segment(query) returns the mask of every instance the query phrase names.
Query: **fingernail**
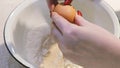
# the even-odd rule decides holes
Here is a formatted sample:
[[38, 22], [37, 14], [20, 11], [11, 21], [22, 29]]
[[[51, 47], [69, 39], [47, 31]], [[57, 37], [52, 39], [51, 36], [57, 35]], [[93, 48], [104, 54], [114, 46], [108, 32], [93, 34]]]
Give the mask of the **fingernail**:
[[81, 14], [80, 10], [78, 10], [77, 13], [79, 16], [82, 16], [82, 12]]
[[72, 1], [73, 0], [65, 0], [64, 5], [70, 5]]

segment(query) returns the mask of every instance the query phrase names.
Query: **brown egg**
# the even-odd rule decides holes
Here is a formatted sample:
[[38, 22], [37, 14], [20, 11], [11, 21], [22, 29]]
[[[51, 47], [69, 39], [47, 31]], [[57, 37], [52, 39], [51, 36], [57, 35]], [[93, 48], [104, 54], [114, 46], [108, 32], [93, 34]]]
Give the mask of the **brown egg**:
[[62, 16], [69, 21], [69, 22], [74, 23], [74, 19], [76, 14], [76, 10], [72, 7], [74, 6], [69, 5], [57, 4], [54, 9], [53, 11], [58, 13], [58, 14]]

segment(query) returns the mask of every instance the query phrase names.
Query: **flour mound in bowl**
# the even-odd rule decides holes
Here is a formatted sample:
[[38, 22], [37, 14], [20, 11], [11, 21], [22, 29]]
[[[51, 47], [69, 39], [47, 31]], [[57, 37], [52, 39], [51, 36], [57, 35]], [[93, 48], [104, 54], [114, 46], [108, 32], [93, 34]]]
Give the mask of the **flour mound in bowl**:
[[35, 28], [30, 30], [26, 33], [27, 39], [25, 47], [26, 48], [25, 52], [26, 52], [27, 61], [28, 59], [30, 63], [34, 65], [34, 66], [38, 68], [38, 67], [41, 68], [83, 68], [79, 66], [72, 63], [63, 57], [63, 55], [58, 46], [58, 45], [54, 40], [53, 36], [51, 35], [49, 30], [45, 30], [44, 31], [45, 27], [37, 27]]

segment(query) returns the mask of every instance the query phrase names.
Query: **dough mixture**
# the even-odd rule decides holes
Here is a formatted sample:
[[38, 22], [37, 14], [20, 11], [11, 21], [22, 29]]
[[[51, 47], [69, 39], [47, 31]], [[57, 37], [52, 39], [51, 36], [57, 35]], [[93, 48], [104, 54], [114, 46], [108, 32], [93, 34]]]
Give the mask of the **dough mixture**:
[[[74, 64], [63, 57], [63, 55], [59, 48], [57, 43], [55, 43], [52, 45], [51, 46], [48, 50], [48, 54], [47, 52], [45, 56], [44, 54], [43, 61], [40, 65], [40, 68], [82, 68], [82, 67], [75, 64]], [[48, 39], [48, 41], [49, 41], [49, 40]]]

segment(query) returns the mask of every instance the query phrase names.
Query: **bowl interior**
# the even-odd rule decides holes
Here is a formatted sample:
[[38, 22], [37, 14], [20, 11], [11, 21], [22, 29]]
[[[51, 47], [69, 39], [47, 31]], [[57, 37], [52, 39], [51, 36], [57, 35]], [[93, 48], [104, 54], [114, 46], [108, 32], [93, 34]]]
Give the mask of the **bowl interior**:
[[[16, 54], [22, 58], [22, 59], [31, 64], [34, 66], [36, 66], [40, 63], [37, 61], [41, 61], [41, 58], [37, 56], [39, 55], [42, 44], [43, 44], [42, 41], [45, 41], [49, 36], [51, 32], [51, 28], [50, 25], [52, 21], [51, 20], [49, 14], [49, 12], [46, 1], [44, 0], [40, 0], [36, 1], [31, 0], [27, 0], [24, 2], [19, 6], [15, 9], [9, 18], [6, 25], [5, 33], [7, 44], [10, 43], [11, 43], [11, 45], [7, 45], [10, 50], [13, 53], [11, 54]], [[105, 8], [101, 6], [100, 1], [98, 2], [91, 0], [74, 0], [72, 4], [74, 7], [82, 12], [84, 18], [106, 29], [110, 32], [114, 34], [115, 34], [115, 25], [113, 21], [113, 19], [109, 14]], [[20, 61], [20, 62], [24, 63], [21, 61]], [[64, 9], [63, 12], [65, 11]], [[53, 43], [48, 43], [51, 44]], [[17, 58], [16, 56], [15, 58]]]

